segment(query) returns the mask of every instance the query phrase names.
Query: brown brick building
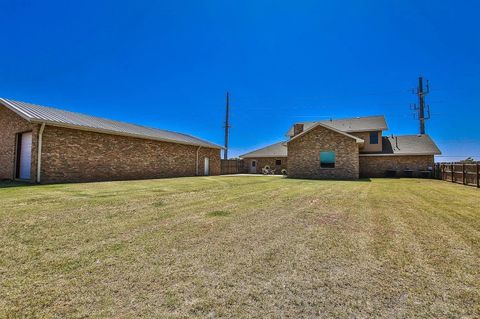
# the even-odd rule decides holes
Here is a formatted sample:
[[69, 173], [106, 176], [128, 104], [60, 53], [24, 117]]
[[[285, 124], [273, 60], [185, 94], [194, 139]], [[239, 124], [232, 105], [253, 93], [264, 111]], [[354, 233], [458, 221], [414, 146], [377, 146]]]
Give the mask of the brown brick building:
[[31, 104], [4, 99], [0, 99], [0, 179], [21, 180], [45, 183], [121, 180], [203, 175], [220, 175], [220, 146], [189, 135], [118, 122]]
[[278, 150], [278, 145], [282, 145], [289, 177], [302, 178], [335, 179], [357, 179], [361, 177], [404, 176], [419, 176], [425, 174], [432, 170], [434, 163], [434, 155], [440, 154], [439, 149], [428, 135], [382, 136], [382, 132], [388, 129], [384, 116], [370, 116], [357, 118], [311, 122], [296, 123], [287, 133], [289, 140], [260, 149], [241, 156], [246, 161], [248, 169], [253, 173], [262, 171], [252, 169], [252, 160], [256, 161], [255, 166], [261, 166], [267, 158], [271, 158], [274, 153], [270, 150]]
[[268, 166], [271, 169], [275, 169], [275, 174], [282, 174], [282, 170], [287, 168], [287, 146], [285, 142], [279, 142], [257, 150], [251, 152], [240, 156], [244, 161], [246, 172], [255, 174], [256, 173], [262, 173], [262, 169]]

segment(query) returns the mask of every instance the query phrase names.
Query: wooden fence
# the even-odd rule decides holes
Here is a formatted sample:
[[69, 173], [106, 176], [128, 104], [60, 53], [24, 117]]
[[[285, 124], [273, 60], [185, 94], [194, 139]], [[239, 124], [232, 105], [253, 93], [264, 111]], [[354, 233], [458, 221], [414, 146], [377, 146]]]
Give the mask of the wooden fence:
[[246, 173], [245, 168], [244, 161], [239, 159], [231, 159], [227, 160], [221, 160], [221, 174], [237, 174]]
[[460, 163], [435, 163], [434, 175], [436, 178], [455, 183], [471, 186], [475, 186], [480, 189], [480, 163], [479, 162], [470, 164]]

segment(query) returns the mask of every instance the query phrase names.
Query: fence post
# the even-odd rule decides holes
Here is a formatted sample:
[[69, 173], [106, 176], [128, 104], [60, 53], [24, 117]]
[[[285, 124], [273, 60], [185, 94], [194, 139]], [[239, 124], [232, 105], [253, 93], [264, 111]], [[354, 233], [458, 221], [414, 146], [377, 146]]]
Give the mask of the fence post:
[[462, 181], [464, 185], [466, 184], [466, 180], [465, 175], [466, 177], [465, 169], [465, 165], [463, 162], [462, 167]]
[[454, 182], [454, 164], [451, 164], [451, 180], [453, 184]]
[[480, 179], [479, 164], [477, 161], [476, 166], [476, 180], [477, 188], [480, 188]]

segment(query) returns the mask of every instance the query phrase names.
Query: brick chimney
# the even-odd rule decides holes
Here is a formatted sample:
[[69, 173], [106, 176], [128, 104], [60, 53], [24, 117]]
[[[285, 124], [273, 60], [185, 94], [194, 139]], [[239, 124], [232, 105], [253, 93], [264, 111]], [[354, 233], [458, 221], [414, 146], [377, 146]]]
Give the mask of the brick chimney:
[[296, 123], [298, 124], [294, 124], [294, 135], [292, 136], [295, 136], [303, 132], [304, 128], [304, 124], [300, 123]]

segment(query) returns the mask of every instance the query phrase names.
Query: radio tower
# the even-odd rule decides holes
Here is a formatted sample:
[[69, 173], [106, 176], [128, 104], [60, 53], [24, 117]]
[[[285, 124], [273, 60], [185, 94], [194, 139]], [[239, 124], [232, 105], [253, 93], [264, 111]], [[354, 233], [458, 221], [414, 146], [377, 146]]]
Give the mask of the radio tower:
[[229, 122], [229, 92], [227, 92], [226, 95], [226, 114], [225, 127], [224, 125], [225, 131], [225, 141], [224, 148], [225, 146], [224, 153], [224, 159], [227, 160], [228, 158], [228, 149], [229, 131], [230, 127]]
[[417, 95], [418, 95], [419, 105], [413, 104], [412, 107], [413, 110], [418, 112], [417, 116], [419, 120], [419, 134], [425, 134], [425, 120], [430, 119], [430, 109], [428, 105], [425, 105], [425, 97], [429, 92], [429, 84], [428, 79], [426, 85], [426, 90], [424, 90], [423, 85], [423, 77], [418, 77], [418, 88], [412, 92]]

